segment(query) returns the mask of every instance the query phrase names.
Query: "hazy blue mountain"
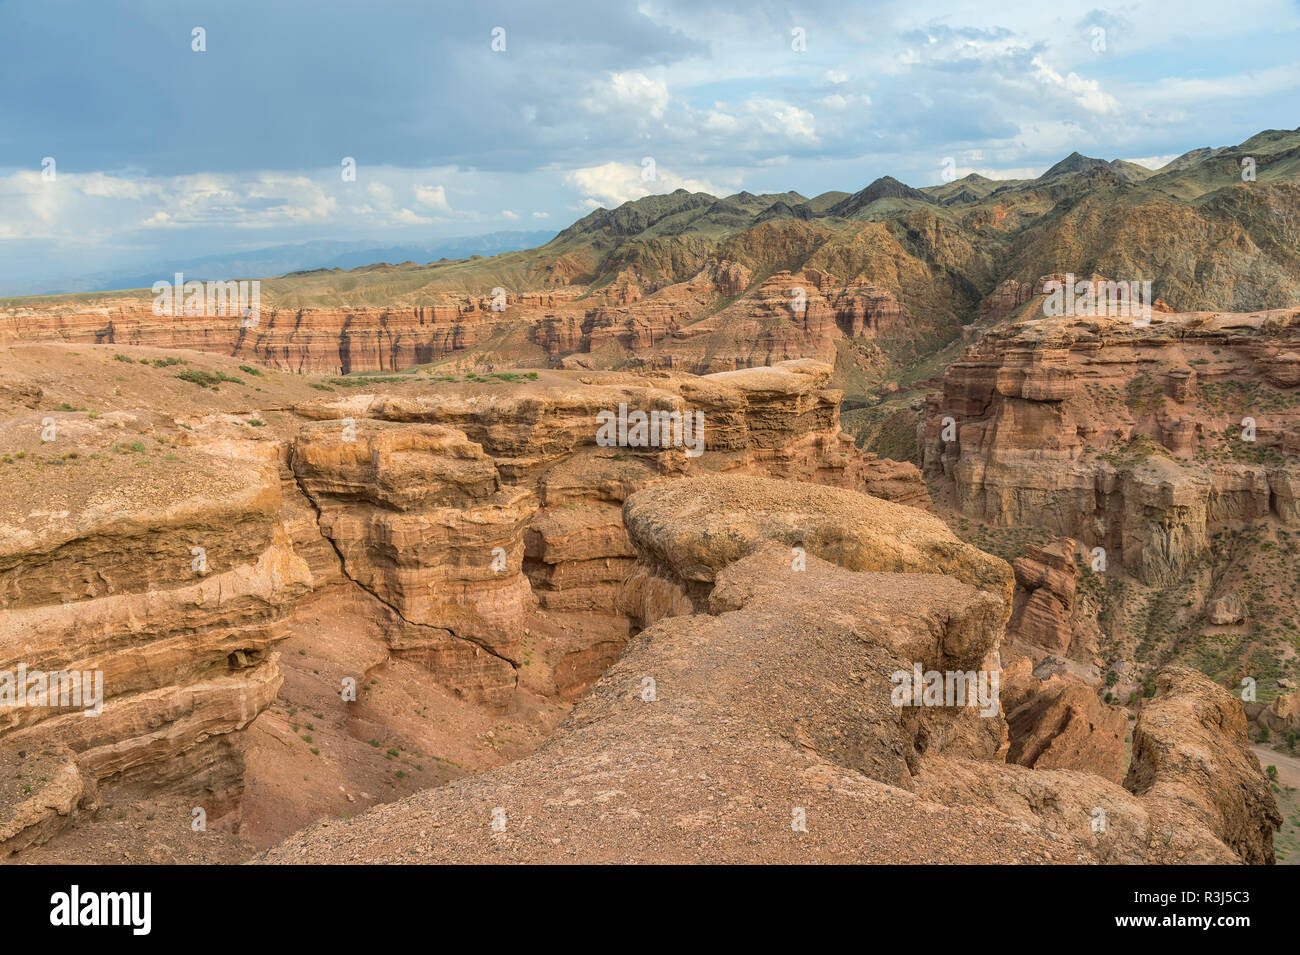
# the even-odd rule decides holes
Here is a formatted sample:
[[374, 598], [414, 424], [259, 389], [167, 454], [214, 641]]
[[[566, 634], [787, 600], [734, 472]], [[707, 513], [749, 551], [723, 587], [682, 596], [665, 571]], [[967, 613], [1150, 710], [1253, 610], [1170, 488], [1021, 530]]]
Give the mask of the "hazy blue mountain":
[[382, 262], [396, 263], [407, 262], [427, 263], [441, 259], [462, 259], [474, 255], [486, 256], [536, 247], [554, 238], [555, 231], [500, 231], [481, 235], [432, 240], [425, 244], [384, 246], [373, 240], [348, 242], [323, 240], [187, 259], [171, 260], [150, 265], [31, 282], [0, 284], [0, 295], [55, 294], [145, 288], [160, 280], [170, 280], [175, 272], [184, 272], [187, 279], [204, 280], [214, 279], [263, 278], [304, 270], [324, 268], [350, 269]]

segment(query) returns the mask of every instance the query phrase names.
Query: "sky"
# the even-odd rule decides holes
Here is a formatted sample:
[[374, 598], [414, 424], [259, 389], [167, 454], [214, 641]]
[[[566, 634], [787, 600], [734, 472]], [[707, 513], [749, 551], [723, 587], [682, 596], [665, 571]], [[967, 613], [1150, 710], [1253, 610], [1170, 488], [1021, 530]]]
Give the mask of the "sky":
[[857, 191], [884, 174], [918, 187], [943, 181], [945, 169], [1005, 179], [1037, 175], [1071, 152], [1156, 166], [1191, 148], [1235, 144], [1264, 129], [1300, 127], [1300, 0], [1185, 0], [1112, 4], [1002, 0], [771, 3], [766, 0], [593, 0], [451, 3], [408, 0], [29, 0], [0, 1], [0, 284], [323, 239], [399, 244], [507, 230], [560, 230], [592, 209], [678, 188], [714, 193]]

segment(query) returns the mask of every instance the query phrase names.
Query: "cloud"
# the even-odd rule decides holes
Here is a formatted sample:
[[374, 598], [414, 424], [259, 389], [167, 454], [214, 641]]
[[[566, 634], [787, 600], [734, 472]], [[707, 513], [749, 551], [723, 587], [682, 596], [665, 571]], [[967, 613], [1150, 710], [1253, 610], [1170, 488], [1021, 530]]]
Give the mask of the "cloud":
[[871, 105], [870, 96], [864, 93], [854, 94], [844, 94], [837, 92], [824, 97], [817, 101], [820, 106], [830, 111], [837, 112], [849, 109], [865, 109]]
[[704, 180], [679, 177], [659, 167], [653, 168], [653, 178], [643, 178], [643, 172], [647, 167], [624, 163], [610, 162], [601, 165], [576, 169], [566, 175], [565, 181], [582, 194], [582, 204], [590, 209], [602, 206], [611, 208], [648, 195], [669, 193], [679, 189], [695, 192], [705, 192], [714, 195], [724, 195], [729, 191]]
[[156, 193], [158, 188], [155, 183], [118, 177], [98, 172], [86, 173], [75, 178], [76, 188], [86, 196], [117, 199], [139, 199]]
[[611, 73], [604, 81], [592, 84], [589, 94], [581, 103], [589, 112], [603, 114], [617, 111], [633, 116], [662, 119], [669, 102], [668, 87], [662, 79], [653, 79], [639, 72]]
[[1097, 81], [1087, 79], [1071, 72], [1064, 76], [1056, 72], [1045, 63], [1041, 56], [1035, 56], [1031, 61], [1035, 71], [1032, 78], [1037, 83], [1062, 90], [1075, 100], [1077, 104], [1090, 113], [1099, 114], [1117, 113], [1120, 109], [1118, 101], [1103, 90]]
[[[5, 102], [0, 168], [27, 163], [32, 155], [76, 158], [83, 171], [137, 167], [153, 174], [315, 168], [364, 152], [379, 162], [410, 168], [453, 165], [472, 157], [480, 169], [521, 171], [542, 158], [537, 150], [519, 149], [521, 135], [538, 147], [556, 125], [573, 130], [582, 122], [575, 102], [588, 91], [611, 108], [645, 108], [651, 120], [663, 117], [667, 105], [665, 69], [685, 59], [708, 56], [708, 40], [661, 21], [635, 0], [569, 0], [562, 11], [522, 0], [502, 0], [495, 14], [509, 27], [508, 52], [493, 53], [485, 14], [472, 6], [402, 2], [371, 5], [363, 17], [349, 0], [316, 0], [267, 6], [254, 0], [229, 0], [203, 9], [209, 49], [202, 55], [190, 50], [188, 26], [178, 35], [175, 10], [148, 0], [123, 0], [113, 9], [91, 0], [65, 0], [20, 11], [0, 2], [0, 80], [11, 87], [21, 80], [30, 94]], [[214, 115], [220, 117], [221, 140], [239, 146], [213, 150]], [[166, 135], [140, 135], [146, 129], [166, 129]], [[447, 90], [472, 90], [475, 95], [447, 95]]]
[[747, 101], [744, 106], [747, 115], [755, 119], [763, 132], [774, 135], [782, 135], [811, 142], [817, 142], [814, 113], [792, 104], [773, 99], [759, 98]]
[[396, 195], [392, 187], [381, 181], [370, 180], [365, 186], [365, 190], [373, 200], [382, 206], [389, 206], [393, 205], [396, 199]]
[[[271, 171], [243, 174], [207, 173], [171, 177], [131, 178], [100, 173], [59, 172], [52, 181], [31, 170], [22, 170], [0, 177], [0, 233], [14, 239], [119, 242], [136, 230], [266, 231], [362, 222], [422, 225], [439, 220], [420, 215], [396, 202], [399, 182], [418, 173], [374, 168], [364, 172], [373, 179], [362, 187], [341, 181], [333, 169], [310, 174], [293, 174]], [[450, 213], [442, 187], [424, 188], [431, 208]], [[378, 176], [394, 179], [391, 184]]]
[[403, 225], [423, 225], [432, 223], [436, 220], [429, 218], [420, 216], [407, 208], [401, 208], [393, 217], [393, 222]]
[[1126, 159], [1124, 161], [1136, 164], [1152, 170], [1157, 170], [1177, 158], [1181, 154], [1175, 153], [1170, 154]]
[[[0, 278], [84, 271], [92, 256], [131, 255], [153, 261], [183, 248], [200, 255], [251, 243], [385, 237], [389, 233], [463, 235], [500, 228], [505, 208], [526, 219], [568, 219], [576, 207], [608, 205], [679, 187], [710, 192], [855, 190], [886, 173], [917, 186], [937, 182], [943, 157], [988, 175], [1040, 172], [1076, 148], [1094, 157], [1148, 156], [1237, 142], [1264, 128], [1293, 126], [1300, 71], [1294, 52], [1300, 8], [1293, 0], [1184, 0], [1121, 5], [1122, 17], [1082, 0], [983, 8], [944, 0], [880, 0], [869, 16], [830, 0], [811, 0], [797, 8], [769, 0], [571, 0], [562, 10], [521, 0], [502, 0], [496, 8], [509, 32], [508, 53], [493, 54], [483, 16], [474, 8], [404, 2], [378, 5], [359, 18], [345, 0], [258, 6], [254, 0], [227, 0], [205, 13], [210, 49], [200, 57], [176, 41], [173, 12], [149, 0], [123, 0], [114, 8], [84, 0], [54, 4], [1, 7], [0, 81], [26, 92], [5, 102], [0, 145]], [[361, 159], [356, 182], [341, 182], [338, 161], [349, 154]], [[57, 183], [39, 178], [39, 156], [59, 159]], [[791, 26], [808, 26], [806, 53], [790, 50]], [[213, 115], [232, 148], [213, 149]], [[640, 179], [642, 157], [656, 160], [657, 179]], [[1095, 50], [1091, 30], [1106, 28], [1106, 50]]]
[[414, 190], [417, 203], [426, 206], [446, 212], [451, 211], [446, 195], [445, 187], [441, 185], [435, 186], [429, 186], [417, 185]]
[[[710, 108], [699, 112], [692, 117], [698, 135], [729, 142], [734, 154], [739, 153], [754, 157], [785, 151], [793, 142], [805, 148], [819, 144], [816, 119], [812, 111], [785, 100], [769, 97], [752, 97], [738, 103], [717, 102]], [[857, 100], [855, 96], [836, 93], [845, 108]]]
[[932, 23], [923, 28], [905, 33], [902, 38], [909, 44], [899, 61], [909, 64], [936, 63], [957, 63], [965, 61], [989, 62], [1004, 59], [1009, 55], [1024, 51], [1028, 45], [1025, 40], [1007, 28], [999, 27], [988, 29], [973, 27], [955, 27], [942, 23]]

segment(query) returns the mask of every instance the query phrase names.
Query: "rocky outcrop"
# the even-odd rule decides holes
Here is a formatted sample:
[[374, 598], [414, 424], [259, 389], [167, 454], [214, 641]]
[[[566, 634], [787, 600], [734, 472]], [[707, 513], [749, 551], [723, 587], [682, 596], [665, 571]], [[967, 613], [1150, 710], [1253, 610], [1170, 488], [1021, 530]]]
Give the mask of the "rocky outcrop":
[[957, 508], [965, 515], [997, 526], [1030, 526], [1104, 550], [1108, 565], [1155, 587], [1178, 581], [1221, 528], [1271, 515], [1285, 524], [1295, 523], [1294, 486], [1298, 470], [1283, 437], [1300, 421], [1300, 412], [1289, 398], [1262, 389], [1291, 388], [1282, 378], [1257, 373], [1259, 358], [1286, 353], [1300, 319], [1300, 311], [1280, 310], [1249, 315], [1156, 313], [1149, 326], [1107, 316], [1043, 318], [1037, 298], [1025, 307], [1025, 319], [991, 330], [944, 374], [943, 394], [931, 397], [926, 409], [924, 459], [926, 472], [953, 489]]
[[4, 780], [0, 785], [0, 859], [48, 839], [84, 810], [94, 808], [96, 792], [93, 781], [83, 773], [71, 751], [58, 745], [45, 745], [38, 751], [0, 749], [0, 767]]
[[0, 718], [0, 746], [6, 753], [63, 747], [89, 793], [100, 785], [144, 782], [188, 795], [214, 820], [237, 810], [243, 787], [241, 732], [273, 698], [281, 682], [275, 652], [287, 613], [312, 584], [309, 569], [294, 553], [277, 520], [280, 498], [276, 472], [200, 453], [173, 454], [157, 471], [134, 465], [112, 441], [113, 423], [93, 423], [78, 437], [80, 450], [104, 469], [90, 480], [47, 479], [41, 486], [10, 486], [0, 526], [0, 680], [8, 703], [25, 690], [25, 697]]
[[1230, 593], [1218, 598], [1211, 603], [1208, 614], [1209, 621], [1216, 625], [1231, 625], [1243, 622], [1246, 617], [1246, 610], [1239, 596], [1235, 593]]
[[[985, 641], [993, 639], [980, 605], [977, 591], [954, 580], [930, 575], [858, 574], [811, 557], [801, 584], [793, 587], [785, 547], [769, 544], [720, 572], [713, 611], [667, 619], [639, 636], [542, 750], [507, 767], [354, 819], [345, 842], [332, 824], [309, 829], [268, 853], [264, 861], [289, 862], [354, 859], [480, 861], [810, 861], [1075, 860], [1037, 835], [976, 809], [941, 810], [884, 781], [908, 776], [904, 753], [911, 744], [898, 710], [889, 703], [887, 674], [922, 644], [934, 655], [945, 632], [966, 634], [982, 620]], [[888, 615], [893, 626], [868, 622]]]
[[[796, 482], [773, 483], [759, 478], [723, 476], [684, 480], [630, 497], [624, 507], [624, 524], [644, 559], [643, 568], [649, 574], [668, 567], [668, 583], [696, 608], [705, 597], [717, 571], [751, 552], [762, 542], [778, 541], [788, 548], [793, 566], [810, 554], [852, 570], [947, 574], [998, 596], [1004, 620], [1010, 608], [1011, 582], [1006, 564], [958, 540], [942, 522], [905, 507], [837, 489]], [[782, 508], [770, 506], [773, 499], [781, 501]]]
[[[934, 648], [923, 640], [898, 645], [903, 656], [890, 671], [899, 672], [919, 665], [921, 672], [999, 672], [998, 644], [1008, 611], [1010, 589], [1006, 564], [957, 540], [942, 522], [914, 510], [846, 491], [793, 482], [721, 476], [687, 480], [639, 492], [624, 504], [624, 522], [641, 558], [624, 586], [623, 604], [643, 626], [666, 616], [721, 610], [744, 603], [744, 589], [719, 590], [715, 582], [722, 569], [761, 549], [792, 583], [831, 596], [821, 580], [804, 582], [811, 556], [850, 570], [906, 574], [939, 573], [978, 589], [961, 615], [940, 610], [930, 625], [945, 630]], [[909, 744], [900, 751], [903, 762], [913, 764], [928, 747], [991, 757], [1005, 746], [1005, 730], [995, 702], [990, 712], [973, 716], [971, 710], [906, 709]], [[889, 783], [906, 787], [907, 773], [890, 772]], [[884, 627], [891, 621], [878, 615], [872, 622]], [[853, 579], [835, 575], [835, 583], [844, 584]]]
[[1078, 572], [1074, 562], [1075, 541], [1063, 539], [1042, 547], [1031, 547], [1024, 556], [1016, 559], [1012, 564], [1017, 585], [1012, 616], [1007, 632], [1016, 640], [1064, 655], [1068, 653], [1073, 638], [1072, 617]]
[[1030, 658], [1021, 658], [1004, 670], [1002, 702], [1009, 730], [1008, 762], [1039, 769], [1066, 769], [1093, 773], [1118, 784], [1124, 775], [1124, 741], [1129, 728], [1125, 710], [1102, 703], [1093, 688], [1058, 676], [1041, 680], [1033, 674]]
[[1134, 731], [1132, 760], [1124, 785], [1141, 798], [1150, 812], [1153, 828], [1181, 841], [1212, 837], [1222, 841], [1245, 863], [1273, 863], [1273, 832], [1283, 821], [1255, 755], [1249, 750], [1245, 717], [1239, 702], [1196, 671], [1172, 665], [1157, 675], [1155, 699], [1145, 707]]
[[1300, 730], [1300, 695], [1293, 691], [1280, 693], [1266, 706], [1260, 706], [1259, 711], [1253, 718], [1258, 725], [1266, 727], [1271, 731], [1282, 735]]
[[[313, 421], [298, 432], [289, 464], [349, 577], [396, 613], [402, 622], [386, 636], [394, 654], [426, 665], [449, 690], [497, 709], [510, 704], [524, 660], [522, 639], [534, 610], [545, 611], [563, 630], [547, 640], [547, 655], [555, 661], [550, 691], [569, 699], [584, 691], [642, 622], [619, 609], [618, 597], [635, 555], [618, 508], [637, 489], [699, 473], [728, 472], [795, 475], [834, 486], [881, 489], [908, 503], [927, 505], [928, 497], [915, 467], [862, 454], [838, 428], [840, 392], [827, 388], [829, 368], [803, 361], [705, 377], [608, 375], [586, 376], [566, 387], [521, 386], [488, 394], [364, 395], [302, 404], [297, 411]], [[702, 416], [698, 455], [681, 446], [601, 446], [597, 415], [622, 408], [629, 414], [639, 411]]]
[[[1221, 735], [1201, 704], [1209, 692], [1175, 672], [1157, 699], [1131, 774], [1137, 794], [1091, 773], [1007, 764], [1000, 709], [983, 714], [972, 700], [899, 705], [897, 675], [919, 667], [999, 670], [995, 651], [1009, 608], [1011, 577], [1004, 564], [956, 541], [941, 523], [911, 510], [907, 529], [892, 524], [901, 510], [856, 494], [789, 483], [716, 476], [662, 484], [631, 496], [624, 510], [643, 574], [630, 576], [625, 589], [645, 595], [651, 577], [679, 593], [679, 606], [637, 637], [542, 749], [514, 763], [371, 811], [343, 826], [327, 822], [304, 831], [261, 857], [274, 863], [374, 861], [857, 861], [1265, 861], [1276, 813], [1259, 770], [1226, 708]], [[1183, 808], [1199, 825], [1164, 836], [1177, 811], [1175, 792], [1190, 805], [1223, 807], [1216, 817]], [[1186, 705], [1206, 716], [1181, 736], [1163, 714]], [[792, 564], [792, 532], [807, 523], [805, 561]], [[914, 554], [943, 564], [950, 574], [911, 573]], [[733, 519], [737, 534], [707, 522], [706, 512]], [[698, 512], [682, 512], [685, 501], [704, 495]]]
[[505, 706], [515, 689], [515, 668], [521, 664], [522, 619], [532, 597], [522, 571], [524, 521], [535, 512], [530, 492], [519, 488], [502, 489], [494, 462], [461, 432], [445, 426], [366, 420], [357, 425], [317, 421], [302, 428], [294, 445], [292, 466], [300, 484], [319, 512], [319, 526], [341, 556], [344, 574], [398, 613], [401, 631], [388, 637], [396, 655], [420, 660], [440, 674], [449, 687], [495, 706]]
[[1031, 283], [1025, 283], [1012, 279], [1005, 279], [997, 285], [993, 291], [981, 302], [981, 318], [999, 318], [1009, 315], [1031, 300], [1034, 296], [1041, 293], [1041, 284], [1037, 286]]

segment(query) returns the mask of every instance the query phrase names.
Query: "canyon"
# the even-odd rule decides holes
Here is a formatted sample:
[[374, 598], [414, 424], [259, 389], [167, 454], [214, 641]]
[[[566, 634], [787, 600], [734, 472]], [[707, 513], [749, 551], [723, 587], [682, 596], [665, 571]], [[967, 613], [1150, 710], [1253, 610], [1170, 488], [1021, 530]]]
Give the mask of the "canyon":
[[[4, 850], [20, 861], [239, 860], [265, 847], [264, 861], [749, 859], [761, 841], [765, 858], [894, 861], [1269, 861], [1277, 812], [1248, 747], [1238, 704], [1198, 673], [1172, 665], [1134, 728], [1135, 758], [1121, 768], [1115, 730], [1080, 733], [1079, 720], [1107, 721], [1096, 696], [1003, 664], [1005, 626], [1027, 594], [1028, 573], [964, 543], [938, 519], [918, 468], [862, 452], [840, 428], [830, 367], [809, 359], [701, 377], [671, 373], [544, 371], [534, 379], [449, 383], [424, 374], [333, 394], [322, 381], [191, 354], [34, 343], [3, 352], [6, 418], [6, 480], [4, 666], [35, 657], [46, 669], [103, 671], [106, 691], [101, 718], [53, 707], [17, 709], [0, 738], [6, 758], [32, 789], [4, 805]], [[1007, 689], [992, 719], [969, 707], [899, 709], [889, 704], [888, 673], [912, 666], [1001, 672]], [[596, 412], [618, 406], [705, 414], [705, 453], [597, 445]], [[1213, 786], [1193, 770], [1213, 752]], [[1101, 835], [1091, 827], [1096, 808], [1111, 821]], [[507, 819], [504, 839], [492, 826], [498, 807]]]
[[[1245, 719], [1225, 691], [1183, 667], [1163, 671], [1161, 692], [1135, 728], [1137, 744], [1126, 788], [1085, 771], [1028, 769], [997, 759], [1005, 746], [1006, 724], [967, 707], [899, 708], [888, 704], [887, 673], [916, 660], [937, 668], [986, 666], [997, 653], [1012, 583], [1005, 564], [961, 543], [937, 519], [848, 490], [762, 478], [713, 475], [653, 486], [633, 494], [623, 506], [630, 534], [641, 555], [628, 587], [653, 624], [640, 634], [542, 749], [515, 763], [345, 822], [327, 822], [306, 830], [260, 858], [271, 863], [655, 861], [749, 862], [757, 851], [775, 861], [965, 862], [1267, 862], [1277, 811], [1245, 743]], [[793, 544], [807, 547], [807, 566], [791, 566]], [[1213, 783], [1197, 770], [1208, 759], [1216, 769]]]
[[[1270, 863], [1287, 860], [1273, 840], [1297, 807], [1256, 757], [1265, 742], [1295, 739], [1300, 646], [1300, 388], [1299, 133], [1269, 130], [1238, 147], [1185, 157], [1156, 172], [1073, 155], [1034, 181], [964, 180], [918, 191], [884, 179], [857, 193], [708, 196], [683, 190], [592, 212], [538, 250], [459, 262], [322, 270], [266, 279], [259, 316], [156, 315], [144, 290], [0, 301], [0, 673], [100, 674], [103, 712], [41, 698], [0, 709], [0, 857], [9, 862], [708, 862]], [[1067, 265], [1085, 286], [1152, 276], [1150, 315], [1053, 314], [1045, 295]], [[702, 454], [678, 442], [601, 441], [600, 421], [620, 409], [704, 422]], [[980, 675], [998, 698], [896, 702], [890, 685], [911, 672]], [[1259, 182], [1235, 178], [1244, 153], [1259, 159]]]
[[1114, 668], [1113, 694], [1122, 699], [1150, 686], [1153, 666], [1177, 657], [1236, 687], [1247, 678], [1286, 708], [1288, 673], [1294, 669], [1292, 571], [1286, 556], [1293, 548], [1300, 400], [1287, 364], [1296, 359], [1298, 309], [1226, 313], [1156, 311], [1147, 325], [1112, 316], [1044, 318], [1041, 294], [1024, 302], [952, 363], [918, 419], [918, 445], [931, 486], [959, 520], [977, 524], [995, 536], [1002, 530], [1033, 525], [1037, 539], [1017, 541], [1016, 576], [1026, 594], [1011, 628], [1038, 662], [1047, 655], [1088, 665], [1117, 660], [1148, 666]]
[[[59, 760], [59, 774], [45, 775], [6, 811], [5, 850], [29, 848], [106, 800], [140, 793], [239, 831], [250, 725], [278, 700], [286, 670], [315, 707], [392, 706], [368, 701], [378, 672], [405, 672], [412, 694], [435, 694], [459, 734], [464, 710], [505, 719], [508, 734], [543, 736], [622, 651], [639, 618], [620, 604], [621, 585], [636, 560], [619, 508], [635, 490], [704, 470], [803, 476], [830, 485], [874, 491], [925, 507], [929, 497], [917, 468], [864, 455], [839, 428], [829, 368], [809, 360], [714, 376], [547, 373], [539, 382], [448, 385], [414, 378], [379, 392], [324, 398], [321, 382], [230, 364], [205, 363], [206, 377], [190, 375], [196, 362], [146, 349], [79, 351], [67, 345], [31, 345], [5, 352], [5, 398], [16, 402], [5, 424], [4, 670], [35, 659], [47, 670], [103, 673], [103, 715], [92, 718], [64, 707], [16, 707], [0, 735], [7, 751]], [[706, 417], [705, 454], [694, 460], [683, 448], [607, 449], [596, 443], [595, 413], [619, 406], [699, 411]], [[280, 647], [298, 639], [331, 668], [332, 694], [316, 665], [310, 675], [281, 664]], [[327, 620], [356, 632], [335, 644], [305, 636]], [[285, 834], [275, 807], [254, 806], [253, 818], [273, 817], [257, 840]], [[413, 730], [402, 741], [418, 752], [429, 731]], [[386, 712], [357, 721], [366, 726], [396, 719]], [[491, 743], [475, 758], [500, 759]], [[340, 777], [343, 795], [361, 784]]]
[[[128, 344], [207, 351], [290, 371], [340, 375], [358, 372], [396, 372], [427, 363], [469, 367], [486, 362], [508, 362], [511, 367], [547, 367], [565, 358], [569, 366], [604, 368], [616, 364], [704, 373], [771, 364], [804, 356], [834, 362], [837, 342], [873, 337], [905, 328], [899, 303], [892, 293], [865, 282], [843, 282], [820, 270], [781, 271], [758, 283], [744, 265], [723, 261], [682, 282], [658, 289], [644, 301], [639, 285], [623, 285], [612, 291], [577, 288], [502, 294], [500, 298], [432, 292], [428, 303], [402, 307], [263, 307], [254, 325], [240, 315], [156, 314], [151, 302], [137, 297], [108, 298], [74, 306], [17, 305], [3, 309], [0, 342], [44, 340], [84, 344]], [[738, 306], [717, 308], [752, 285], [752, 294]]]

